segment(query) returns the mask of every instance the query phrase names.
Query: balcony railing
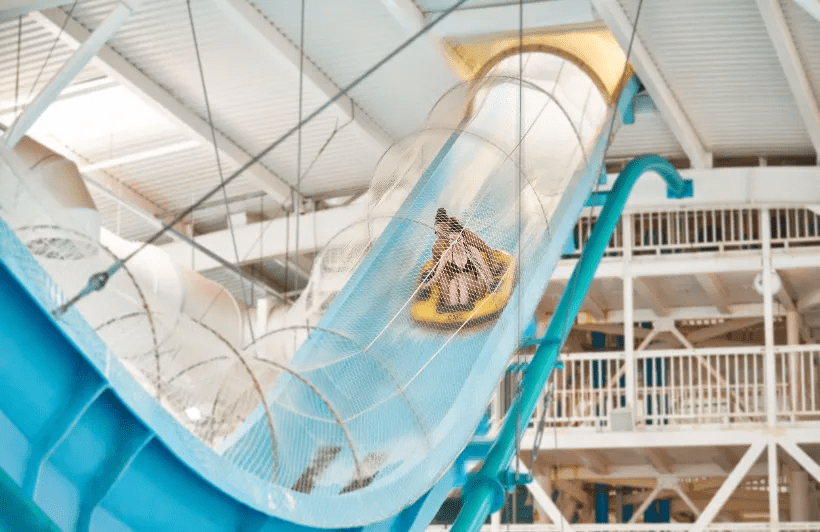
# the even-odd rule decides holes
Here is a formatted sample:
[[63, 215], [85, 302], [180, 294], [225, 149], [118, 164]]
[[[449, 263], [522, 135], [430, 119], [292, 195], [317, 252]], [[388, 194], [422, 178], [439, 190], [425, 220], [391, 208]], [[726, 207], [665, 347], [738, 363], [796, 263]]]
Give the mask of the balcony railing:
[[[686, 208], [645, 211], [625, 215], [616, 228], [606, 251], [606, 256], [619, 256], [623, 254], [625, 243], [624, 222], [632, 225], [631, 249], [634, 256], [662, 254], [760, 249], [762, 242], [760, 217], [762, 209], [745, 207], [729, 208]], [[770, 218], [770, 238], [772, 247], [820, 246], [820, 215], [805, 208], [787, 207], [773, 207], [765, 210]], [[577, 257], [589, 238], [596, 220], [595, 216], [583, 216], [576, 225], [573, 239], [565, 253], [565, 258]]]
[[[768, 385], [775, 386], [775, 415], [778, 422], [820, 421], [820, 345], [780, 346], [774, 348], [775, 370], [773, 382], [766, 378], [765, 351], [763, 347], [641, 351], [634, 354], [634, 369], [635, 383], [631, 386], [627, 382], [626, 357], [624, 352], [604, 352], [562, 355], [564, 367], [554, 372], [544, 421], [548, 426], [571, 427], [608, 427], [613, 409], [628, 405], [628, 390], [634, 390], [634, 421], [637, 426], [697, 424], [731, 425], [765, 422], [768, 414], [766, 401]], [[531, 423], [542, 417], [543, 400]]]

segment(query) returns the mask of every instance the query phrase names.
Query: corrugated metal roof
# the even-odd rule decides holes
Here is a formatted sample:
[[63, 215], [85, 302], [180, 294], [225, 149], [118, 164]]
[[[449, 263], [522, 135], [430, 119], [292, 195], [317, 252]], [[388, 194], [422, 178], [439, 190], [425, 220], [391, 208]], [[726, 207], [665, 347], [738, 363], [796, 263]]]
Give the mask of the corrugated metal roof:
[[[267, 53], [239, 29], [226, 22], [224, 15], [209, 2], [195, 2], [193, 9], [212, 115], [217, 129], [252, 155], [260, 151], [297, 123], [299, 91], [298, 77], [289, 61], [280, 55]], [[115, 50], [203, 118], [207, 116], [187, 10], [184, 3], [149, 1], [127, 21], [109, 43]], [[348, 154], [355, 151], [359, 156], [338, 158], [330, 165], [318, 164], [312, 169], [313, 187], [309, 193], [361, 185], [369, 180], [373, 164], [383, 148], [371, 139], [360, 135], [338, 134], [321, 158], [326, 159], [334, 153]], [[327, 112], [303, 128], [303, 162], [313, 160], [339, 121], [338, 114]], [[296, 136], [263, 159], [266, 166], [291, 183], [296, 182]], [[82, 3], [75, 11], [75, 17], [86, 26], [93, 28], [112, 6], [107, 0], [92, 0]], [[304, 116], [326, 101], [325, 96], [306, 84], [303, 96]]]
[[794, 40], [795, 44], [813, 91], [815, 99], [820, 101], [820, 23], [792, 0], [781, 0], [781, 7]]
[[[337, 86], [345, 86], [382, 59], [412, 34], [412, 29], [403, 27], [386, 8], [384, 2], [361, 2], [307, 2], [305, 18], [305, 48], [307, 56], [324, 71]], [[352, 98], [368, 113], [381, 123], [394, 139], [400, 139], [423, 128], [428, 113], [441, 96], [459, 81], [454, 72], [434, 42], [423, 37], [411, 45], [351, 92]], [[300, 2], [265, 2], [257, 0], [252, 3], [293, 42], [298, 43], [300, 32]]]
[[641, 153], [654, 153], [669, 158], [687, 158], [677, 140], [661, 117], [658, 112], [653, 113], [639, 113], [635, 115], [635, 122], [630, 125], [624, 125], [617, 132], [607, 154], [608, 159], [629, 158]]
[[[452, 6], [455, 0], [412, 0], [424, 13], [441, 12]], [[458, 9], [466, 9], [502, 5], [519, 5], [519, 0], [469, 0]], [[524, 0], [523, 4], [532, 3], [539, 3], [545, 0]]]
[[[645, 2], [640, 15], [638, 33], [707, 148], [717, 156], [786, 154], [811, 154], [813, 149], [761, 17], [754, 0], [693, 0], [685, 2]], [[637, 0], [622, 0], [621, 4], [632, 21], [637, 5]]]
[[[35, 96], [49, 81], [70, 56], [72, 52], [70, 48], [55, 39], [53, 35], [28, 16], [23, 16], [21, 28], [18, 24], [18, 20], [11, 20], [0, 23], [0, 114], [14, 109], [15, 101], [21, 106]], [[104, 77], [94, 66], [86, 66], [75, 78], [72, 83], [77, 84]]]

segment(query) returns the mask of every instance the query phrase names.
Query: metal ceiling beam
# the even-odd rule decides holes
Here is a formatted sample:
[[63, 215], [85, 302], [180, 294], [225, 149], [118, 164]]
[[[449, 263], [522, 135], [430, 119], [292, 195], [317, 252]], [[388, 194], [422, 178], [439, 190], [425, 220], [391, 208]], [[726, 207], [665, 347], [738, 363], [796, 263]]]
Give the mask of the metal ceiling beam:
[[752, 317], [743, 319], [731, 320], [725, 322], [700, 329], [691, 333], [687, 336], [687, 340], [693, 344], [697, 344], [716, 337], [721, 336], [730, 332], [752, 326], [762, 321], [762, 317]]
[[664, 296], [655, 282], [647, 278], [634, 278], [634, 290], [640, 294], [649, 304], [657, 316], [662, 317], [669, 316], [670, 312], [668, 306], [664, 300]]
[[780, 279], [780, 288], [775, 297], [783, 306], [788, 312], [798, 312], [797, 305], [798, 298], [795, 294], [795, 292], [790, 282], [786, 277], [785, 272], [775, 272]]
[[[236, 244], [241, 262], [255, 261], [268, 257], [282, 257], [293, 251], [293, 246], [296, 236], [296, 222], [283, 217], [235, 228]], [[362, 206], [358, 204], [302, 214], [299, 219], [300, 229], [299, 253], [310, 253], [324, 248], [332, 238], [345, 228], [360, 221]], [[196, 242], [220, 256], [233, 256], [233, 242], [230, 230], [224, 230], [198, 236]], [[160, 246], [177, 262], [190, 265], [191, 261], [191, 252], [187, 245], [171, 243]], [[204, 254], [196, 253], [193, 261], [198, 271], [215, 268], [220, 266]]]
[[705, 273], [707, 274], [699, 274], [695, 275], [695, 279], [707, 294], [709, 298], [720, 312], [724, 314], [729, 314], [728, 291], [718, 276], [715, 274]]
[[[264, 292], [282, 301], [286, 301], [286, 296], [260, 280], [256, 279], [244, 272], [232, 261], [224, 258], [203, 247], [193, 239], [185, 234], [185, 228], [178, 228], [172, 227], [168, 229], [167, 234], [194, 251], [205, 255], [220, 267], [227, 269], [242, 279], [261, 288]], [[158, 229], [164, 226], [164, 222], [156, 218], [148, 211], [131, 203], [98, 182], [83, 176], [85, 180], [91, 187], [134, 213]], [[190, 268], [190, 264], [181, 263], [185, 267]]]
[[[742, 205], [747, 208], [751, 205], [789, 205], [810, 208], [820, 203], [820, 187], [815, 186], [820, 179], [820, 169], [816, 166], [759, 166], [704, 169], [686, 169], [680, 171], [682, 178], [693, 181], [693, 192], [692, 197], [680, 199], [667, 199], [667, 186], [663, 179], [651, 173], [642, 178], [641, 185], [632, 192], [625, 207], [625, 212], [666, 207], [677, 209], [684, 206], [717, 206], [724, 207], [728, 204]], [[614, 183], [618, 174], [608, 174], [608, 183]]]
[[[675, 255], [665, 255], [661, 261], [654, 257], [639, 257], [634, 259], [626, 266], [619, 260], [603, 260], [596, 272], [596, 278], [621, 278], [625, 276], [639, 277], [646, 276], [658, 277], [669, 276], [692, 275], [703, 273], [744, 272], [760, 271], [760, 256], [759, 252], [738, 252], [732, 255], [727, 254], [719, 257], [692, 253], [687, 256]], [[773, 263], [775, 269], [815, 268], [820, 260], [820, 252], [807, 250], [796, 253], [792, 251], [773, 250]], [[552, 280], [566, 280], [570, 278], [575, 261], [560, 261], [553, 274]]]
[[382, 3], [398, 23], [407, 29], [412, 32], [417, 32], [425, 25], [426, 19], [424, 14], [412, 0], [382, 0]]
[[756, 0], [757, 5], [760, 12], [799, 111], [818, 158], [818, 164], [820, 164], [820, 106], [810, 84], [800, 57], [792, 37], [791, 31], [786, 21], [778, 0]]
[[[244, 35], [249, 35], [272, 53], [281, 56], [293, 66], [295, 76], [299, 74], [301, 55], [297, 45], [287, 38], [260, 13], [258, 9], [245, 0], [213, 0], [216, 7], [238, 26]], [[332, 106], [347, 120], [351, 120], [369, 137], [383, 148], [389, 147], [393, 141], [384, 130], [360, 109], [354, 111], [354, 107], [359, 107], [350, 96], [343, 96]], [[303, 72], [305, 80], [329, 100], [342, 90], [307, 57], [305, 57]]]
[[820, 0], [794, 0], [795, 2], [812, 16], [820, 22]]
[[[188, 135], [208, 147], [212, 146], [210, 127], [207, 122], [121, 56], [109, 46], [103, 46], [97, 53], [94, 63], [98, 68], [130, 90], [137, 96], [172, 122], [181, 126]], [[60, 31], [66, 16], [60, 9], [49, 9], [30, 15], [45, 28], [71, 46], [75, 46], [88, 37], [89, 32], [74, 19], [66, 20], [65, 29]], [[291, 203], [291, 186], [282, 178], [259, 163], [247, 170], [246, 175], [277, 202], [287, 206]], [[248, 152], [221, 133], [216, 131], [217, 143], [224, 156], [240, 166], [248, 161], [252, 157]]]
[[606, 315], [605, 307], [590, 287], [585, 299], [584, 308], [597, 320], [601, 321], [605, 319]]
[[586, 468], [595, 473], [605, 476], [609, 473], [611, 466], [610, 462], [603, 453], [593, 450], [584, 450], [580, 451], [574, 452], [578, 459]]
[[[16, 118], [4, 135], [4, 142], [10, 147], [14, 147], [59, 95], [104, 45], [107, 40], [115, 33], [130, 14], [140, 6], [142, 0], [121, 0], [92, 32], [86, 32], [82, 39], [77, 39], [76, 49], [38, 94]], [[51, 8], [52, 11], [61, 12], [56, 8]]]
[[[695, 130], [641, 39], [636, 35], [633, 42], [630, 58], [630, 62], [655, 103], [662, 117], [680, 144], [694, 168], [708, 168], [712, 166], [712, 154], [707, 151]], [[632, 33], [633, 25], [625, 13], [617, 0], [592, 0], [593, 6], [606, 23], [623, 49], [627, 50]]]
[[672, 474], [674, 461], [667, 452], [661, 449], [647, 448], [649, 449], [645, 449], [645, 453], [650, 462], [657, 471], [662, 474]]
[[730, 451], [724, 447], [715, 447], [712, 451], [711, 457], [714, 464], [718, 466], [725, 473], [730, 473], [733, 469], [738, 461], [731, 451]]
[[[516, 32], [519, 30], [519, 5], [515, 4], [477, 7], [455, 11], [435, 29], [435, 33], [441, 36], [462, 39], [493, 34]], [[524, 4], [524, 31], [565, 26], [590, 26], [603, 25], [602, 21], [595, 14], [590, 3], [573, 0], [554, 0], [549, 2], [529, 3]]]
[[[407, 31], [407, 34], [415, 34], [424, 28], [428, 22], [427, 18], [417, 5], [414, 0], [381, 0], [381, 2], [397, 23]], [[443, 63], [450, 72], [456, 73], [456, 69], [452, 62], [447, 59], [447, 52], [445, 48], [445, 44], [435, 33], [435, 27], [432, 31], [425, 36], [419, 41], [424, 45], [429, 46], [431, 51], [436, 51], [438, 55], [437, 59]], [[460, 10], [456, 10], [436, 24], [438, 26]]]
[[83, 165], [78, 165], [80, 172], [89, 172], [124, 165], [149, 159], [162, 156], [181, 152], [201, 147], [200, 143], [194, 140], [190, 140], [172, 144], [169, 144], [156, 148], [141, 151], [122, 156], [97, 161]]
[[32, 11], [38, 11], [43, 9], [52, 8], [62, 5], [69, 4], [73, 0], [4, 0], [3, 5], [0, 9], [0, 21], [10, 20], [26, 14]]

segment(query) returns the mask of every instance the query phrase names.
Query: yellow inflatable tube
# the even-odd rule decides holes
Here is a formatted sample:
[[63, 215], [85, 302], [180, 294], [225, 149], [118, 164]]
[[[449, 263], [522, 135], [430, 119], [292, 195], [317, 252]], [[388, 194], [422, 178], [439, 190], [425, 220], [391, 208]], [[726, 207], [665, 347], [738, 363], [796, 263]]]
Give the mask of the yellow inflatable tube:
[[[503, 264], [505, 268], [498, 288], [484, 297], [476, 301], [471, 309], [451, 312], [439, 312], [439, 306], [441, 295], [439, 287], [437, 283], [431, 286], [429, 294], [424, 291], [419, 291], [410, 309], [410, 317], [418, 323], [439, 328], [449, 328], [470, 327], [496, 318], [505, 307], [509, 300], [515, 283], [515, 275], [516, 269], [513, 257], [509, 254], [500, 250], [493, 250], [495, 260]], [[431, 259], [422, 266], [417, 282], [420, 285], [434, 265]]]

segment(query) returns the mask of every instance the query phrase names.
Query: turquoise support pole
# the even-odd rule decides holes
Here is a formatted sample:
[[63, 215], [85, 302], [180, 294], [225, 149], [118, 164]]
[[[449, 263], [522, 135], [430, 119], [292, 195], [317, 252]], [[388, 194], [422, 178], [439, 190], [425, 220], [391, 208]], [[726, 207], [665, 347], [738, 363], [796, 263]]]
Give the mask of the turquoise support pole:
[[519, 435], [517, 419], [529, 419], [532, 415], [543, 388], [549, 377], [582, 303], [635, 182], [640, 176], [649, 171], [655, 171], [665, 179], [674, 195], [681, 196], [684, 192], [684, 183], [677, 171], [668, 161], [656, 155], [645, 155], [631, 161], [618, 176], [568, 284], [556, 309], [547, 331], [535, 353], [522, 381], [520, 389], [495, 443], [492, 447], [474, 482], [465, 486], [464, 505], [452, 528], [453, 532], [476, 532], [491, 512], [498, 508], [492, 508], [493, 489], [489, 486], [499, 482], [498, 477], [507, 467], [513, 455]]

